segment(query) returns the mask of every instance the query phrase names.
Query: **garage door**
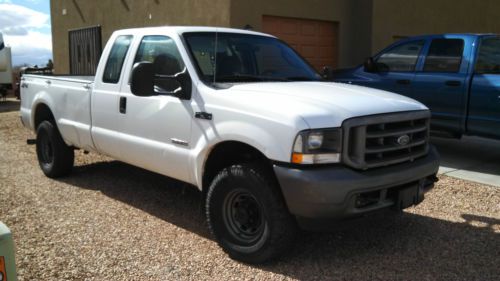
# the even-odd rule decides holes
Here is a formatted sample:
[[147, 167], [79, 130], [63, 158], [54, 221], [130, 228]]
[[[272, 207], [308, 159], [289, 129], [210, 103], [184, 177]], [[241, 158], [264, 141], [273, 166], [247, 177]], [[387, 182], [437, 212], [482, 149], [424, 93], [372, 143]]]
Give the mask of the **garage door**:
[[288, 43], [313, 65], [317, 70], [321, 70], [325, 66], [337, 67], [338, 59], [337, 60], [338, 32], [338, 23], [326, 21], [270, 16], [265, 15], [263, 18], [263, 32], [271, 34], [278, 37]]

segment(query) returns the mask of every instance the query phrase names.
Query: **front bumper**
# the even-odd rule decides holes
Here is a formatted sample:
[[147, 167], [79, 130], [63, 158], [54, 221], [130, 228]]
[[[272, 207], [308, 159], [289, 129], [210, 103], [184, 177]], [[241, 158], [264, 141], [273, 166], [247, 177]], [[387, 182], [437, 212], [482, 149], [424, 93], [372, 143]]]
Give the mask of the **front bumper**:
[[[350, 217], [368, 212], [393, 206], [403, 208], [420, 203], [424, 197], [424, 193], [433, 186], [439, 166], [439, 156], [434, 147], [430, 147], [429, 152], [426, 156], [410, 162], [363, 171], [357, 170], [341, 165], [305, 168], [296, 168], [274, 165], [274, 170], [290, 212], [297, 217], [305, 219], [328, 219]], [[415, 190], [414, 200], [408, 204], [408, 191]], [[402, 202], [400, 197], [405, 195], [404, 206], [399, 206]]]

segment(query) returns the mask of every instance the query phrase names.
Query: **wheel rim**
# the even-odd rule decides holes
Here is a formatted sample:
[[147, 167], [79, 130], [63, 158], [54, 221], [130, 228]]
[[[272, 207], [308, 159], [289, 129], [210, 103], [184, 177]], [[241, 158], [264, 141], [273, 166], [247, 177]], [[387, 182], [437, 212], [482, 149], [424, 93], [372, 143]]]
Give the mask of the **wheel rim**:
[[54, 156], [53, 148], [53, 144], [48, 136], [44, 134], [44, 135], [41, 136], [40, 143], [41, 150], [40, 153], [42, 163], [46, 164], [50, 164], [53, 162]]
[[231, 236], [241, 243], [247, 244], [251, 244], [260, 239], [264, 231], [264, 219], [262, 215], [262, 210], [261, 206], [255, 197], [247, 191], [241, 190], [235, 190], [228, 194], [224, 200], [223, 209], [223, 214], [224, 222]]

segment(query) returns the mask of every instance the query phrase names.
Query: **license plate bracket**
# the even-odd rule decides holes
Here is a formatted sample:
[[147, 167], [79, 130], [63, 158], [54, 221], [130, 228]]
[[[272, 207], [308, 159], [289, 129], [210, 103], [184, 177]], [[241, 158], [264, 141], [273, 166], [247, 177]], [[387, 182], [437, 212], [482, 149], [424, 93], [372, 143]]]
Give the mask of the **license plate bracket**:
[[419, 201], [418, 202], [419, 196], [419, 189], [418, 185], [413, 185], [404, 188], [398, 191], [398, 194], [395, 207], [400, 210], [404, 209], [417, 204]]

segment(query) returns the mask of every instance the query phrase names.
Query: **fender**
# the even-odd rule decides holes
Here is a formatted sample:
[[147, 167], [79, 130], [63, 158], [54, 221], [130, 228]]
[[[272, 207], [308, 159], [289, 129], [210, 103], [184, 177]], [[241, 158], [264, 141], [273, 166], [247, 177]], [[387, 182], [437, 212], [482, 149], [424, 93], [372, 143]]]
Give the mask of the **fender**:
[[[202, 183], [203, 173], [207, 159], [215, 146], [223, 142], [232, 141], [240, 142], [248, 145], [259, 151], [270, 160], [286, 162], [290, 160], [290, 155], [296, 132], [291, 132], [288, 127], [288, 131], [285, 135], [279, 130], [272, 131], [268, 128], [264, 128], [250, 123], [245, 123], [235, 120], [230, 120], [217, 124], [216, 128], [212, 127], [207, 128], [196, 142], [192, 150], [189, 161], [189, 165], [194, 168], [191, 173], [192, 183], [196, 185], [201, 191]], [[284, 138], [288, 141], [286, 143], [282, 142]], [[304, 128], [308, 128], [304, 123]], [[252, 134], [247, 133], [252, 131]]]
[[45, 91], [39, 91], [33, 98], [33, 99], [30, 115], [30, 128], [36, 133], [35, 123], [36, 111], [40, 105], [45, 105], [49, 108], [55, 119], [55, 120], [57, 124], [58, 116], [57, 118], [57, 113], [53, 110], [55, 103], [53, 99], [49, 93]]

